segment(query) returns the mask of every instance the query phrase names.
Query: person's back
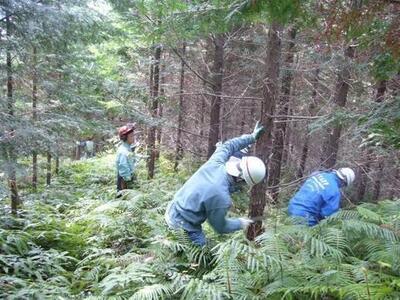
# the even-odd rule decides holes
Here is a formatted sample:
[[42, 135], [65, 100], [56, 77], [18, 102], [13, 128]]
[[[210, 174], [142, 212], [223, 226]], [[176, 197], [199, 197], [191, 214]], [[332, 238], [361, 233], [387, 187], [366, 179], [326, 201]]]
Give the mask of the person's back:
[[189, 231], [201, 229], [201, 224], [204, 223], [207, 218], [207, 214], [212, 210], [222, 208], [229, 209], [232, 204], [229, 195], [229, 191], [227, 187], [231, 185], [229, 178], [225, 170], [225, 165], [212, 160], [210, 160], [204, 164], [201, 168], [199, 168], [174, 196], [175, 209], [179, 214], [183, 222], [182, 226], [184, 229]]
[[318, 172], [306, 180], [299, 190], [290, 201], [288, 209], [289, 215], [294, 216], [302, 217], [307, 220], [309, 225], [315, 225], [322, 219], [334, 213], [339, 210], [341, 194], [340, 193], [341, 181], [335, 172], [327, 171], [329, 172]]
[[90, 158], [94, 156], [94, 142], [91, 140], [87, 140], [85, 143], [85, 156], [88, 158]]
[[182, 187], [178, 190], [173, 199], [167, 207], [165, 214], [165, 219], [166, 223], [170, 229], [184, 229], [194, 244], [201, 246], [205, 245], [206, 239], [202, 229], [202, 224], [207, 220], [208, 222], [216, 232], [221, 234], [233, 232], [247, 227], [253, 222], [246, 218], [227, 218], [227, 213], [232, 204], [230, 193], [234, 191], [235, 185], [245, 184], [252, 186], [262, 181], [265, 176], [266, 170], [263, 161], [256, 157], [244, 157], [240, 159], [232, 157], [234, 153], [242, 149], [255, 142], [264, 131], [264, 129], [258, 121], [253, 132], [254, 133], [231, 139], [223, 143], [218, 144], [214, 153], [205, 164], [200, 167]]

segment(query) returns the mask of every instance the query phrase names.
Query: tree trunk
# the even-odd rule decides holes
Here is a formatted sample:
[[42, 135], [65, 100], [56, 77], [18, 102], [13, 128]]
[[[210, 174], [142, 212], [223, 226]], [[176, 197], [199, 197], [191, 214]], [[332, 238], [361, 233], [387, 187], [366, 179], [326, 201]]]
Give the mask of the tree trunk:
[[201, 124], [199, 134], [202, 140], [203, 140], [204, 134], [205, 120], [205, 116], [206, 104], [205, 97], [203, 94], [201, 97], [201, 103], [200, 118], [200, 122]]
[[[274, 203], [278, 200], [279, 192], [279, 188], [277, 187], [280, 183], [282, 158], [284, 149], [284, 141], [286, 134], [286, 130], [287, 126], [286, 119], [282, 119], [283, 122], [279, 123], [275, 126], [272, 153], [272, 157], [270, 161], [270, 169], [268, 183], [272, 187], [271, 192]], [[290, 70], [293, 64], [295, 41], [294, 41], [296, 34], [296, 28], [291, 28], [289, 31], [289, 38], [290, 40], [288, 46], [287, 54], [284, 60], [284, 65], [290, 69], [285, 72], [282, 78], [282, 83], [281, 94], [279, 102], [279, 110], [278, 114], [283, 116], [288, 114], [290, 99], [291, 86], [293, 78], [293, 71]]]
[[223, 74], [224, 54], [225, 36], [221, 34], [213, 38], [214, 48], [214, 58], [212, 74], [212, 82], [213, 84], [211, 88], [214, 96], [211, 97], [211, 102], [210, 121], [209, 126], [208, 149], [207, 156], [208, 158], [214, 153], [216, 144], [219, 140], [220, 116], [220, 112], [222, 99], [221, 96], [222, 90]]
[[[34, 124], [37, 120], [37, 86], [38, 82], [37, 71], [37, 53], [35, 45], [33, 48], [33, 57], [32, 55], [33, 63], [32, 84], [32, 118]], [[37, 151], [33, 149], [32, 154], [32, 187], [35, 192], [37, 191]]]
[[[76, 145], [75, 156], [75, 160], [80, 160], [81, 156], [82, 152], [81, 154], [81, 148], [80, 144], [79, 144]], [[80, 143], [80, 141], [78, 142]]]
[[[180, 81], [179, 96], [178, 119], [178, 124], [176, 144], [175, 160], [174, 169], [175, 173], [178, 169], [179, 161], [181, 160], [183, 155], [182, 136], [183, 121], [184, 109], [184, 94], [183, 96], [184, 91], [185, 67], [184, 60], [186, 52], [186, 44], [187, 43], [183, 42], [181, 53], [182, 58], [181, 60]], [[203, 124], [201, 124], [201, 127], [203, 127]]]
[[[157, 115], [159, 120], [161, 120], [163, 116], [163, 103], [165, 100], [165, 91], [164, 87], [165, 81], [165, 71], [165, 66], [163, 65], [161, 66], [160, 85], [160, 93], [161, 101], [158, 101], [158, 108]], [[156, 130], [156, 149], [155, 160], [158, 161], [159, 159], [161, 149], [162, 133], [162, 127], [158, 126]]]
[[[6, 11], [6, 33], [8, 45], [6, 51], [6, 58], [7, 92], [7, 101], [8, 113], [10, 116], [14, 116], [14, 109], [13, 86], [13, 74], [11, 52], [11, 22], [10, 15], [8, 11]], [[17, 214], [17, 210], [21, 203], [18, 193], [18, 190], [16, 178], [16, 168], [17, 158], [14, 147], [11, 140], [11, 144], [8, 148], [7, 162], [8, 168], [8, 183], [10, 191], [11, 201], [11, 210], [13, 214]], [[10, 127], [10, 136], [14, 138], [14, 129]]]
[[[161, 126], [158, 126], [156, 130], [156, 147], [155, 160], [158, 161], [160, 156], [161, 147], [162, 137], [162, 130]], [[159, 102], [158, 105], [158, 111], [157, 115], [160, 120], [163, 116], [163, 103]], [[160, 96], [163, 96], [163, 89], [160, 89]]]
[[[368, 148], [366, 151], [365, 159], [365, 163], [360, 166], [360, 177], [358, 181], [357, 196], [357, 202], [359, 202], [363, 200], [366, 192], [369, 175], [371, 168], [371, 164], [375, 158], [375, 156], [372, 148]], [[380, 103], [383, 101], [385, 92], [386, 90], [386, 82], [385, 80], [381, 80], [378, 84], [376, 92], [375, 101], [375, 102]]]
[[394, 172], [395, 172], [394, 177], [394, 181], [391, 187], [391, 190], [388, 199], [394, 200], [399, 198], [400, 194], [399, 195], [400, 185], [400, 168], [398, 167], [397, 167]]
[[[307, 160], [308, 156], [310, 137], [309, 123], [307, 123], [306, 126], [307, 129], [306, 132], [304, 143], [303, 145], [301, 158], [299, 168], [297, 172], [297, 178], [302, 178], [304, 175]], [[312, 84], [313, 88], [312, 95], [312, 100], [309, 105], [308, 107], [308, 111], [310, 116], [314, 116], [315, 114], [315, 110], [317, 106], [317, 102], [319, 77], [319, 72], [320, 72], [319, 68], [317, 68], [314, 75]]]
[[[156, 121], [158, 110], [158, 95], [159, 91], [160, 71], [160, 61], [162, 48], [159, 44], [155, 49], [154, 60], [153, 83], [151, 99], [151, 110], [152, 122]], [[148, 139], [147, 148], [148, 146], [147, 155], [149, 156], [147, 165], [148, 173], [148, 179], [152, 179], [154, 177], [154, 173], [156, 153], [155, 144], [156, 127], [153, 123], [148, 130]]]
[[46, 180], [46, 184], [49, 185], [51, 184], [51, 161], [52, 157], [50, 152], [47, 152], [47, 163], [46, 167], [47, 171]]
[[59, 169], [60, 163], [59, 154], [57, 153], [55, 160], [55, 174], [58, 175], [59, 173]]
[[383, 161], [379, 159], [377, 169], [377, 177], [374, 183], [373, 196], [373, 201], [376, 202], [379, 200], [381, 189], [381, 183], [383, 175], [384, 165]]
[[[255, 155], [265, 162], [267, 165], [267, 160], [271, 151], [271, 134], [273, 127], [273, 121], [272, 116], [274, 112], [279, 90], [279, 85], [278, 83], [280, 67], [281, 45], [281, 41], [279, 37], [281, 26], [275, 22], [270, 25], [268, 33], [268, 42], [265, 60], [266, 71], [264, 80], [263, 93], [263, 99], [261, 113], [261, 124], [266, 128], [266, 132], [256, 143]], [[251, 191], [251, 200], [249, 208], [249, 214], [250, 218], [262, 218], [266, 202], [266, 192], [267, 188], [266, 179], [263, 182], [253, 187]], [[257, 221], [249, 227], [247, 234], [247, 239], [252, 240], [257, 236], [262, 233], [262, 221]]]
[[[353, 46], [348, 46], [345, 51], [344, 57], [345, 59], [344, 63], [338, 75], [337, 83], [335, 89], [334, 101], [335, 105], [335, 110], [338, 109], [344, 108], [346, 104], [349, 87], [350, 75], [350, 63], [354, 55], [355, 50]], [[341, 124], [338, 124], [332, 128], [328, 129], [328, 135], [324, 143], [324, 152], [323, 156], [321, 160], [321, 165], [327, 169], [332, 168], [335, 166], [337, 160], [337, 156], [339, 148], [339, 141], [342, 127]]]

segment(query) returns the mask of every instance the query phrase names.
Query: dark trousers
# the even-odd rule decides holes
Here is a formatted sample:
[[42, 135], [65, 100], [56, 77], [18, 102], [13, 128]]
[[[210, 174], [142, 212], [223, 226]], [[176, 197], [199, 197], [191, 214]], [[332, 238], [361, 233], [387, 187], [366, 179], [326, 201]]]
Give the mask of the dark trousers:
[[134, 175], [132, 175], [132, 180], [130, 181], [125, 181], [122, 177], [118, 175], [117, 178], [117, 192], [118, 192], [125, 189], [131, 189], [135, 187], [136, 181], [136, 176]]

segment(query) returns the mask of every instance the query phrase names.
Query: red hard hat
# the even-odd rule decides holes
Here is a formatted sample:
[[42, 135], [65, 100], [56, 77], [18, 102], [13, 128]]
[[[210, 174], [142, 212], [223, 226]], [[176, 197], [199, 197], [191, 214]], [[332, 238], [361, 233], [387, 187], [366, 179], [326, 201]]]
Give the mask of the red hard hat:
[[127, 124], [119, 128], [118, 133], [120, 138], [121, 138], [126, 135], [130, 133], [131, 132], [133, 132], [135, 128], [135, 124], [133, 123], [127, 123]]

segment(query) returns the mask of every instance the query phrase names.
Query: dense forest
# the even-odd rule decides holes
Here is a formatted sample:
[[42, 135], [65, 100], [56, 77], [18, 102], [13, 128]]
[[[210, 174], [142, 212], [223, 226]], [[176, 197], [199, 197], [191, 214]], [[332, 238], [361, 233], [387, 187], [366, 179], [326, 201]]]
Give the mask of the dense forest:
[[[0, 212], [0, 299], [400, 299], [400, 2], [396, 0], [193, 0], [1, 0], [0, 5]], [[170, 230], [164, 219], [168, 204], [193, 174], [224, 145], [237, 136], [254, 137], [248, 155], [259, 157], [266, 166], [267, 174], [261, 182], [232, 194], [231, 217], [247, 216], [252, 223], [233, 233], [219, 234], [213, 224], [203, 223], [208, 243], [203, 247], [193, 244], [184, 230]], [[340, 210], [323, 218], [314, 226], [302, 223], [288, 214], [289, 201], [315, 172], [335, 173], [339, 168], [351, 168], [355, 173], [354, 183], [340, 190]], [[134, 131], [135, 184], [117, 193], [118, 162], [121, 144]], [[264, 133], [255, 139], [253, 129], [258, 120]]]

